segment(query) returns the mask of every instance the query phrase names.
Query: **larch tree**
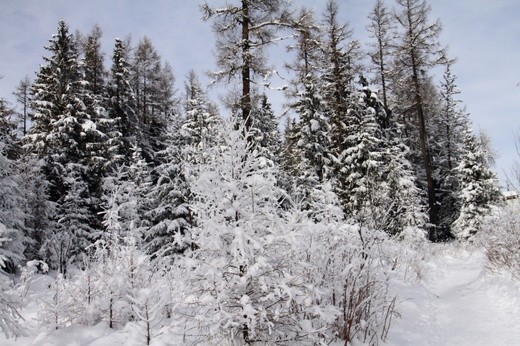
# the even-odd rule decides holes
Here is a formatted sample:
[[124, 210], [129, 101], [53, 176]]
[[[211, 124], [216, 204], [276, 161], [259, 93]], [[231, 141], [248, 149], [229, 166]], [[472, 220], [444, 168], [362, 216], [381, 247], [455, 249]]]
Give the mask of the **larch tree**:
[[377, 0], [369, 16], [370, 23], [367, 28], [371, 37], [374, 41], [371, 45], [371, 49], [369, 53], [373, 67], [376, 82], [381, 88], [381, 94], [383, 103], [386, 110], [389, 110], [388, 90], [389, 76], [391, 73], [391, 65], [393, 41], [396, 39], [395, 30], [395, 24], [393, 16], [382, 0]]
[[199, 329], [200, 341], [204, 343], [234, 343], [238, 344], [304, 342], [309, 338], [301, 321], [307, 308], [303, 303], [308, 293], [301, 274], [302, 267], [292, 254], [296, 253], [291, 238], [297, 236], [292, 232], [286, 232], [284, 228], [286, 222], [279, 209], [279, 204], [284, 193], [276, 184], [274, 167], [266, 163], [259, 151], [252, 150], [243, 129], [233, 129], [234, 124], [230, 120], [224, 124], [221, 134], [224, 144], [213, 149], [209, 160], [201, 167], [197, 178], [190, 187], [194, 196], [193, 208], [197, 218], [197, 224], [192, 230], [193, 248], [180, 258], [181, 273], [186, 279], [181, 294], [180, 311], [191, 312], [177, 315], [189, 323], [194, 322]]
[[398, 10], [396, 17], [402, 39], [397, 45], [395, 54], [402, 84], [398, 87], [410, 89], [409, 100], [398, 100], [410, 105], [409, 109], [418, 129], [417, 135], [422, 167], [424, 171], [428, 201], [429, 222], [432, 226], [429, 235], [431, 240], [437, 240], [436, 227], [438, 223], [438, 208], [436, 204], [436, 192], [431, 151], [429, 140], [428, 126], [429, 116], [427, 106], [427, 96], [428, 71], [446, 60], [445, 53], [438, 40], [441, 30], [441, 25], [439, 21], [431, 23], [428, 17], [430, 7], [425, 0], [397, 0]]
[[154, 154], [164, 149], [165, 138], [169, 121], [172, 114], [176, 112], [175, 106], [177, 102], [174, 93], [173, 87], [175, 80], [172, 69], [170, 65], [161, 63], [161, 58], [154, 46], [150, 38], [144, 37], [135, 48], [131, 65], [132, 69], [131, 81], [136, 100], [136, 109], [142, 133], [142, 141], [140, 145], [146, 160], [154, 165], [160, 164]]
[[27, 75], [25, 78], [20, 81], [16, 88], [15, 92], [13, 93], [16, 97], [16, 101], [17, 101], [21, 108], [21, 112], [19, 114], [21, 125], [21, 132], [24, 137], [27, 134], [29, 121], [30, 93], [31, 81]]
[[221, 8], [213, 8], [206, 3], [202, 8], [205, 20], [213, 20], [213, 28], [217, 36], [217, 64], [219, 71], [212, 74], [217, 81], [226, 82], [237, 78], [240, 82], [241, 89], [239, 105], [242, 120], [246, 123], [244, 129], [248, 134], [254, 122], [251, 112], [253, 108], [252, 93], [254, 83], [262, 84], [271, 72], [266, 63], [265, 50], [280, 39], [276, 34], [279, 28], [292, 26], [287, 0], [241, 0]]

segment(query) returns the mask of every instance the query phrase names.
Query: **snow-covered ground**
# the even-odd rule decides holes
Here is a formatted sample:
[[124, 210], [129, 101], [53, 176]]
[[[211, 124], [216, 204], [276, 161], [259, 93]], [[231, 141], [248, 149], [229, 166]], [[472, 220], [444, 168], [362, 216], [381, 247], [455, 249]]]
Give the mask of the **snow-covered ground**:
[[427, 261], [421, 270], [422, 282], [404, 283], [397, 283], [392, 287], [399, 296], [400, 303], [398, 307], [401, 318], [396, 320], [388, 335], [388, 345], [402, 346], [436, 345], [495, 346], [509, 346], [520, 345], [520, 283], [512, 281], [506, 273], [502, 275], [493, 273], [486, 269], [486, 260], [484, 251], [480, 249], [466, 250], [455, 248], [452, 244], [440, 245]]
[[[511, 280], [507, 274], [495, 274], [486, 269], [485, 252], [481, 249], [461, 249], [452, 244], [434, 245], [435, 249], [427, 255], [424, 263], [411, 266], [409, 270], [415, 271], [412, 276], [420, 277], [420, 281], [395, 279], [390, 287], [399, 297], [398, 311], [401, 316], [395, 320], [389, 333], [386, 345], [391, 346], [447, 345], [451, 346], [462, 345], [472, 346], [483, 345], [511, 346], [520, 345], [520, 283]], [[39, 332], [34, 320], [38, 311], [38, 304], [31, 303], [21, 311], [27, 320], [27, 326], [35, 331], [28, 337], [6, 340], [0, 334], [0, 345], [7, 346], [38, 345], [54, 346], [85, 345], [93, 346], [116, 345], [145, 345], [145, 341], [140, 333], [136, 324], [131, 323], [121, 330], [113, 332], [104, 322], [92, 327], [71, 327], [55, 331], [40, 327]], [[166, 331], [163, 335], [156, 335], [151, 345], [183, 345], [180, 338], [175, 341], [171, 332]], [[45, 279], [40, 284], [34, 286], [28, 294], [37, 295], [44, 291]]]

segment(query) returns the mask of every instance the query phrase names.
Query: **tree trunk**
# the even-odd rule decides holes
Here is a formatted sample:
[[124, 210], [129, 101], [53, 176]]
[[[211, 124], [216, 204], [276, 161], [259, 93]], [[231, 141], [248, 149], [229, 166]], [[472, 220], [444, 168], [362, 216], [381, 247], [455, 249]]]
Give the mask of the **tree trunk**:
[[251, 58], [250, 54], [249, 31], [250, 26], [249, 9], [249, 0], [242, 0], [242, 58], [243, 62], [242, 73], [242, 98], [241, 100], [242, 116], [245, 128], [244, 129], [248, 142], [252, 140], [248, 134], [252, 126], [251, 109], [252, 110], [250, 89], [251, 73]]
[[[414, 52], [412, 52], [412, 56], [413, 82], [415, 90], [415, 101], [417, 109], [417, 113], [419, 128], [419, 137], [421, 153], [426, 176], [428, 200], [429, 216], [429, 223], [433, 225], [437, 225], [437, 214], [435, 202], [435, 187], [433, 179], [432, 170], [431, 157], [428, 145], [428, 137], [426, 127], [426, 122], [423, 105], [423, 101], [415, 58]], [[431, 227], [429, 230], [429, 239], [433, 241], [437, 240], [437, 236], [435, 227]]]

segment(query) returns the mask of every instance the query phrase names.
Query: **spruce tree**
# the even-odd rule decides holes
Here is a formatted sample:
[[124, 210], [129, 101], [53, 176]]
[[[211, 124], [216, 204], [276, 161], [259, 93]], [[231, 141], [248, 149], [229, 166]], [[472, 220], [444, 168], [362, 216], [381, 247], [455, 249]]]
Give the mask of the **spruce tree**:
[[160, 163], [156, 157], [156, 153], [165, 149], [166, 136], [168, 124], [171, 116], [177, 111], [174, 107], [176, 103], [173, 86], [175, 80], [171, 66], [167, 64], [162, 65], [160, 56], [148, 37], [144, 37], [138, 44], [134, 51], [131, 67], [132, 67], [131, 84], [135, 94], [137, 115], [142, 134], [140, 146], [144, 157], [147, 161], [155, 166]]
[[134, 92], [131, 85], [131, 74], [130, 65], [128, 59], [128, 47], [120, 39], [116, 39], [112, 59], [112, 65], [108, 82], [108, 110], [110, 119], [112, 119], [112, 130], [110, 134], [111, 141], [114, 148], [113, 165], [116, 166], [122, 164], [130, 165], [132, 160], [132, 148], [138, 146], [142, 141], [142, 129], [140, 125], [137, 113], [137, 103]]
[[301, 157], [297, 159], [298, 165], [298, 171], [297, 182], [300, 198], [308, 198], [311, 189], [325, 181], [330, 176], [330, 163], [329, 152], [331, 144], [330, 135], [330, 123], [329, 114], [325, 107], [325, 103], [320, 94], [322, 84], [320, 80], [319, 62], [322, 57], [322, 51], [320, 47], [320, 33], [311, 13], [307, 10], [302, 10], [300, 24], [296, 27], [297, 42], [288, 48], [296, 52], [296, 60], [288, 67], [294, 71], [296, 76], [289, 91], [289, 96], [292, 100], [291, 107], [299, 116], [298, 137], [294, 142]]
[[[54, 259], [61, 258], [58, 262], [52, 262], [53, 267], [58, 268], [65, 275], [67, 268], [64, 258], [68, 261], [69, 255], [82, 254], [85, 245], [92, 236], [91, 232], [81, 232], [74, 230], [69, 230], [65, 224], [66, 220], [78, 218], [82, 220], [86, 218], [87, 225], [78, 225], [79, 228], [86, 227], [91, 229], [98, 216], [92, 213], [97, 209], [93, 205], [87, 206], [88, 211], [76, 213], [75, 208], [69, 208], [71, 203], [77, 205], [92, 202], [85, 197], [90, 195], [89, 178], [90, 170], [97, 162], [96, 155], [92, 155], [91, 149], [100, 143], [97, 139], [104, 136], [88, 113], [84, 101], [86, 83], [82, 76], [78, 56], [78, 50], [65, 22], [61, 21], [58, 27], [58, 33], [50, 40], [50, 44], [46, 49], [50, 52], [50, 56], [44, 58], [45, 62], [41, 67], [32, 89], [33, 126], [25, 138], [25, 150], [35, 158], [43, 161], [42, 170], [47, 183], [49, 201], [56, 204], [56, 214], [47, 217], [63, 225], [52, 230], [54, 234], [43, 241], [48, 250], [47, 254]], [[79, 199], [73, 203], [70, 199]], [[61, 244], [57, 251], [56, 244]]]
[[9, 149], [15, 145], [15, 125], [9, 121], [7, 117], [10, 112], [4, 99], [0, 98], [0, 225], [2, 229], [0, 236], [1, 240], [0, 249], [0, 277], [6, 271], [12, 273], [15, 271], [17, 266], [21, 264], [25, 258], [24, 253], [25, 248], [30, 241], [27, 235], [25, 205], [25, 193], [22, 183], [20, 174], [20, 161], [16, 160], [9, 155]]
[[484, 217], [489, 214], [491, 206], [495, 204], [500, 200], [501, 196], [496, 177], [487, 165], [484, 153], [479, 143], [468, 127], [465, 133], [464, 151], [459, 164], [456, 168], [457, 176], [460, 189], [457, 198], [459, 204], [460, 212], [459, 216], [453, 223], [453, 230], [457, 238], [462, 239], [467, 239], [473, 236], [480, 231], [483, 223]]
[[280, 132], [278, 131], [279, 124], [271, 105], [266, 95], [262, 94], [259, 98], [258, 103], [253, 110], [253, 118], [252, 131], [254, 134], [254, 141], [260, 150], [262, 150], [266, 158], [270, 160], [274, 163], [278, 163], [278, 157], [280, 152], [281, 144]]
[[[173, 255], [183, 252], [190, 244], [188, 231], [191, 223], [191, 212], [189, 204], [190, 191], [188, 183], [182, 149], [173, 137], [169, 141], [165, 150], [157, 154], [162, 163], [154, 169], [158, 180], [150, 188], [147, 197], [151, 204], [148, 211], [144, 215], [149, 225], [145, 231], [145, 247], [148, 253], [157, 259], [167, 261], [171, 259]], [[179, 129], [171, 128], [172, 133], [178, 132]]]
[[456, 77], [452, 72], [450, 63], [447, 63], [445, 69], [440, 87], [441, 105], [440, 111], [432, 119], [433, 126], [432, 133], [437, 140], [432, 144], [432, 151], [435, 162], [436, 170], [436, 180], [438, 183], [437, 203], [439, 204], [439, 223], [441, 227], [445, 232], [449, 232], [450, 226], [458, 216], [460, 212], [456, 197], [460, 189], [458, 182], [456, 169], [461, 160], [465, 145], [465, 132], [469, 124], [468, 115], [465, 110], [461, 105], [461, 101], [456, 96], [460, 94], [456, 82]]
[[[181, 130], [186, 153], [184, 155], [190, 163], [203, 163], [209, 149], [215, 146], [218, 142], [218, 129], [220, 120], [215, 108], [210, 102], [195, 72], [191, 70], [188, 76], [188, 79], [185, 85], [185, 118]], [[181, 143], [176, 145], [183, 145]]]
[[344, 204], [346, 215], [361, 224], [374, 217], [372, 209], [377, 208], [377, 199], [375, 195], [379, 185], [382, 181], [381, 174], [383, 169], [382, 146], [381, 142], [382, 132], [380, 127], [376, 120], [378, 111], [385, 112], [381, 107], [373, 107], [371, 103], [374, 102], [372, 92], [368, 89], [352, 92], [345, 119], [346, 126], [345, 131], [347, 135], [345, 139], [346, 149], [337, 160], [341, 167], [339, 172], [343, 185], [339, 195]]

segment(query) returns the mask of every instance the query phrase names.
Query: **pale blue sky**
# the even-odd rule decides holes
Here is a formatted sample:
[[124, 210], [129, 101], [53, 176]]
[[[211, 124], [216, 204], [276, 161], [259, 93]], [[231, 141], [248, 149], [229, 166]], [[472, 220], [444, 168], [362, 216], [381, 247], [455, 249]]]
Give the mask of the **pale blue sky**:
[[[64, 19], [72, 29], [87, 33], [96, 22], [104, 30], [103, 49], [106, 54], [106, 63], [109, 67], [115, 37], [124, 38], [131, 33], [134, 44], [145, 35], [149, 36], [161, 56], [173, 66], [177, 79], [177, 88], [181, 91], [185, 77], [190, 69], [194, 69], [200, 74], [213, 69], [215, 65], [212, 53], [214, 46], [210, 24], [202, 22], [198, 4], [203, 1], [191, 0], [0, 0], [0, 73], [4, 78], [0, 80], [0, 95], [12, 100], [11, 94], [18, 82], [27, 74], [32, 79], [46, 51], [42, 48], [56, 31], [58, 21]], [[476, 130], [480, 128], [489, 134], [495, 147], [500, 153], [496, 170], [501, 175], [516, 157], [513, 142], [513, 132], [520, 128], [520, 59], [520, 2], [516, 0], [429, 0], [432, 7], [431, 19], [440, 18], [443, 24], [442, 42], [449, 47], [449, 55], [458, 59], [454, 69], [462, 95]], [[349, 22], [354, 31], [355, 38], [365, 41], [367, 17], [375, 1], [369, 0], [339, 0], [342, 19]], [[293, 0], [295, 7], [303, 5], [316, 9], [320, 14], [326, 0]], [[226, 1], [210, 0], [209, 4], [220, 5]], [[272, 56], [271, 62], [280, 62], [284, 58]]]

